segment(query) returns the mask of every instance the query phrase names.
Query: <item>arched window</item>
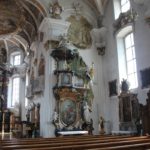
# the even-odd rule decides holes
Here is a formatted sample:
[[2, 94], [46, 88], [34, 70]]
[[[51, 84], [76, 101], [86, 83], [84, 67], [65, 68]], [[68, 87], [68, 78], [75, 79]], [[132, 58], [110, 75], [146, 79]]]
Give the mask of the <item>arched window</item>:
[[115, 19], [119, 19], [118, 18], [120, 14], [120, 13], [124, 13], [128, 11], [128, 9], [129, 11], [131, 6], [130, 5], [130, 0], [113, 0], [114, 8], [114, 13]]
[[134, 89], [138, 87], [137, 72], [136, 61], [136, 57], [134, 41], [134, 37], [133, 30], [131, 25], [128, 26], [120, 30], [116, 36], [117, 36], [117, 43], [118, 59], [119, 73], [120, 83], [123, 79], [127, 79], [129, 81], [130, 85], [130, 89]]
[[135, 51], [134, 42], [134, 36], [132, 32], [128, 34], [124, 37], [125, 51], [126, 59], [127, 75], [128, 80], [130, 83], [130, 88], [133, 89], [138, 87], [137, 76], [136, 61]]
[[130, 8], [130, 0], [121, 0], [120, 4], [121, 6], [121, 12], [124, 13], [122, 12], [127, 12]]
[[[9, 107], [13, 107], [17, 104], [19, 104], [20, 96], [20, 76], [18, 72], [16, 71], [14, 71], [12, 76], [9, 79], [8, 94], [8, 107], [11, 108]], [[18, 70], [19, 69], [22, 62], [22, 54], [21, 52], [17, 50], [18, 51], [13, 51], [9, 56], [10, 63], [15, 70]]]
[[10, 61], [11, 65], [16, 66], [21, 65], [21, 53], [19, 52], [13, 52], [10, 56]]
[[19, 96], [20, 90], [19, 92], [20, 86], [20, 78], [18, 77], [16, 77], [12, 79], [12, 91], [11, 96], [12, 98], [11, 103], [11, 107], [14, 107], [16, 103], [19, 103]]

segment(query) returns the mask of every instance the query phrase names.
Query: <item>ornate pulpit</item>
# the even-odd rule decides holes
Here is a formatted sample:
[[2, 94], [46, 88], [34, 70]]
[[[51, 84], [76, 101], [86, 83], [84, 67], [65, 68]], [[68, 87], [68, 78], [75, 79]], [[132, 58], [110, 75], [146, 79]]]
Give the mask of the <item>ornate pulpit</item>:
[[72, 50], [68, 49], [65, 47], [58, 47], [52, 51], [51, 55], [54, 59], [56, 63], [56, 69], [54, 72], [55, 77], [56, 81], [56, 85], [53, 88], [53, 92], [56, 100], [53, 124], [55, 125], [56, 130], [58, 130], [58, 133], [62, 131], [79, 131], [83, 130], [82, 126], [86, 121], [83, 114], [84, 110], [83, 111], [85, 103], [87, 103], [90, 108], [92, 104], [93, 94], [92, 90], [90, 86], [90, 80], [91, 80], [89, 72], [87, 71], [87, 67], [82, 58], [79, 54], [77, 50]]

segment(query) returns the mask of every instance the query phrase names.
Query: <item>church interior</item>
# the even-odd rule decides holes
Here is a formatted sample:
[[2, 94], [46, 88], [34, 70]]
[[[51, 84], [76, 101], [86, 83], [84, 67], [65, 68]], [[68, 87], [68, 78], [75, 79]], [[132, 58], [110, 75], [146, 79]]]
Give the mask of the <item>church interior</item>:
[[75, 150], [84, 149], [95, 150], [128, 149], [145, 150], [150, 148], [150, 70], [150, 44], [149, 40], [150, 36], [150, 0], [0, 0], [0, 140], [2, 144], [2, 149], [48, 149]]

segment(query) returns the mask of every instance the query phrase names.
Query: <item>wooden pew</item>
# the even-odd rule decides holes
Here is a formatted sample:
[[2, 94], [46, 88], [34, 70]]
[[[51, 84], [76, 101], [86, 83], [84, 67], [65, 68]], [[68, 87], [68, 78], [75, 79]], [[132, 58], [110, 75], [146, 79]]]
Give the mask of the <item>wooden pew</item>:
[[130, 144], [146, 143], [149, 142], [150, 144], [150, 138], [146, 138], [146, 137], [144, 138], [137, 138], [131, 139], [133, 138], [122, 139], [121, 141], [121, 137], [117, 142], [117, 139], [113, 141], [108, 141], [107, 139], [102, 141], [96, 140], [98, 141], [84, 141], [84, 140], [80, 142], [73, 142], [67, 143], [69, 142], [63, 143], [59, 143], [49, 144], [51, 143], [45, 144], [46, 143], [41, 144], [35, 143], [37, 144], [32, 144], [28, 145], [26, 142], [26, 145], [20, 145], [4, 146], [1, 148], [6, 149], [20, 149], [18, 150], [25, 149], [32, 150], [36, 149], [41, 150], [39, 149], [47, 150], [45, 149], [54, 150], [58, 149], [63, 150], [72, 150], [70, 149], [79, 150], [91, 148], [97, 148], [117, 146], [125, 145]]
[[[4, 140], [2, 141], [4, 145], [12, 144], [21, 143], [34, 143], [46, 141], [53, 142], [68, 141], [72, 141], [72, 140], [74, 141], [83, 139], [85, 140], [94, 139], [92, 140], [96, 139], [94, 140], [99, 139], [113, 139], [120, 138], [120, 136], [108, 136], [104, 137], [100, 136], [86, 136], [88, 137], [74, 136], [76, 137], [66, 138], [47, 138], [31, 139], [22, 139], [8, 140]], [[121, 136], [121, 138], [127, 138], [132, 136]]]
[[[100, 137], [96, 136], [90, 136], [86, 137], [76, 136], [73, 138], [44, 138], [40, 139], [42, 138], [38, 139], [29, 139], [25, 140], [27, 139], [13, 140], [9, 141], [7, 140], [2, 141], [2, 145], [4, 146], [13, 145], [18, 145], [16, 144], [20, 145], [27, 144], [27, 142], [29, 146], [29, 144], [40, 143], [50, 143], [48, 144], [52, 143], [69, 142], [75, 141], [75, 142], [83, 140], [85, 141], [89, 141], [104, 140], [104, 139], [107, 140], [120, 139], [120, 136], [109, 136], [105, 137], [107, 136], [103, 137], [99, 136]], [[121, 136], [121, 139], [126, 138], [132, 137], [130, 136]]]
[[[130, 140], [137, 139], [137, 137], [116, 137], [104, 138], [91, 137], [87, 138], [78, 138], [63, 140], [62, 138], [61, 140], [57, 139], [56, 141], [50, 139], [40, 140], [37, 141], [37, 140], [34, 141], [33, 139], [29, 141], [30, 140], [26, 141], [20, 141], [22, 140], [11, 142], [2, 142], [3, 147], [4, 146], [15, 145], [24, 145], [29, 144], [27, 145], [38, 144], [36, 143], [40, 144], [40, 143], [44, 144], [49, 143], [47, 144], [56, 143], [54, 144], [60, 143], [64, 143], [68, 142], [66, 143], [73, 142], [80, 142], [82, 141], [87, 142], [91, 141], [90, 142], [94, 141], [93, 142], [97, 141], [95, 142], [106, 142], [117, 141]], [[140, 139], [145, 139], [144, 135], [143, 137], [140, 137]]]
[[[95, 137], [104, 138], [108, 138], [123, 137], [132, 137], [128, 135], [118, 136], [120, 135], [113, 136], [115, 135], [88, 135], [80, 136], [76, 135], [78, 136], [71, 136], [57, 137], [43, 138], [23, 138], [15, 139], [16, 141], [20, 141], [18, 140], [22, 141], [26, 141], [30, 140], [28, 141], [35, 140], [33, 141], [38, 140], [52, 139], [50, 140], [54, 139], [52, 140], [64, 139], [62, 140], [67, 139], [72, 139], [77, 137], [80, 138], [84, 138]], [[8, 140], [2, 140], [5, 141], [11, 142], [13, 140], [9, 139], [6, 139]]]
[[34, 145], [31, 146], [32, 148], [25, 148], [23, 149], [19, 148], [19, 150], [26, 150], [24, 149], [33, 150], [37, 150], [35, 149], [42, 150], [40, 149], [45, 150], [57, 150], [55, 149], [60, 150], [82, 150], [92, 148], [98, 148], [103, 147], [104, 149], [111, 146], [111, 147], [118, 146], [131, 144], [134, 145], [132, 144], [145, 143], [143, 144], [148, 143], [150, 143], [150, 140], [135, 140], [137, 141], [133, 140], [135, 141], [127, 141], [115, 142], [103, 143], [89, 144], [91, 143], [80, 145], [74, 145], [66, 146], [62, 145], [60, 148], [60, 146], [50, 147], [51, 146], [46, 147], [48, 146], [44, 147], [45, 146], [38, 147], [41, 145], [37, 146], [37, 144], [33, 149], [33, 147]]
[[146, 143], [135, 144], [131, 144], [119, 146], [109, 147], [102, 148], [86, 149], [87, 150], [150, 150], [150, 149], [146, 149], [149, 148], [150, 148], [150, 142], [146, 142]]

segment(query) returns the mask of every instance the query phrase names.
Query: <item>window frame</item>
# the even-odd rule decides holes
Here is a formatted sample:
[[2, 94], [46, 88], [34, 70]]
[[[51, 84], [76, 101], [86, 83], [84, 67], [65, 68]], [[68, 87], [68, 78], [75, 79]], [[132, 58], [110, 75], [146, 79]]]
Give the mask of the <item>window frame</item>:
[[[7, 99], [8, 99], [7, 103], [7, 107], [9, 108], [13, 108], [16, 106], [14, 105], [13, 104], [13, 82], [15, 78], [19, 78], [20, 79], [19, 82], [19, 99], [18, 103], [20, 103], [20, 95], [21, 89], [20, 91], [21, 86], [22, 82], [21, 84], [22, 80], [21, 82], [21, 77], [18, 73], [14, 73], [9, 79], [8, 92], [8, 94]], [[10, 62], [12, 69], [13, 67], [16, 68], [20, 68], [20, 67], [22, 63], [23, 54], [22, 51], [17, 50], [13, 50], [9, 55], [9, 62]], [[20, 55], [20, 64], [16, 65], [14, 65], [14, 60], [15, 56], [18, 56], [16, 55]]]
[[11, 93], [11, 100], [10, 104], [11, 102], [11, 107], [14, 107], [15, 106], [15, 102], [13, 106], [13, 93], [14, 95], [13, 91], [14, 87], [13, 81], [14, 83], [14, 80], [18, 78], [19, 79], [18, 92], [18, 102], [19, 104], [20, 94], [20, 77], [19, 76], [15, 76], [14, 78], [13, 76], [11, 83], [12, 81], [12, 85], [11, 88], [12, 86]]
[[[136, 75], [136, 79], [133, 81], [136, 83], [134, 83], [136, 87], [132, 88], [131, 89], [131, 90], [134, 89], [138, 88], [138, 83], [139, 85], [138, 80], [137, 65], [136, 66], [137, 62], [136, 59], [137, 61], [136, 57], [135, 48], [134, 35], [133, 31], [126, 33], [123, 38], [123, 44], [125, 57], [125, 61], [126, 67], [125, 65], [126, 69], [126, 75], [129, 82], [129, 76], [134, 75], [134, 78]], [[128, 63], [129, 61], [127, 59], [127, 53], [126, 55], [127, 49], [130, 49], [128, 48], [132, 48], [132, 59], [131, 58], [130, 63], [132, 61], [132, 64], [135, 59], [135, 67], [134, 65], [135, 69], [134, 71], [131, 72], [133, 73], [127, 73], [129, 72], [128, 69]], [[128, 38], [126, 37], [130, 35], [130, 37], [132, 33], [133, 35], [133, 43], [134, 41], [133, 45], [129, 45], [131, 46], [127, 48], [126, 47], [125, 39]], [[133, 56], [133, 49], [134, 47], [134, 52], [135, 56]]]
[[122, 12], [121, 0], [113, 0], [114, 16], [114, 18], [116, 21], [119, 17], [121, 13], [125, 13], [131, 9], [131, 1], [129, 0], [130, 6], [129, 10], [128, 10], [124, 12]]
[[[10, 58], [10, 64], [13, 66], [20, 66], [22, 62], [22, 56], [21, 52], [17, 52], [19, 51], [11, 53]], [[14, 61], [16, 56], [20, 56], [20, 63], [16, 65], [14, 65]]]
[[[124, 13], [131, 9], [131, 4], [130, 0], [126, 0], [126, 3], [123, 5], [121, 5], [121, 1], [123, 0], [120, 0], [120, 13]], [[123, 6], [125, 6], [129, 1], [130, 6], [128, 10], [124, 11], [122, 10]]]
[[19, 80], [19, 102], [17, 103], [20, 103], [20, 91], [21, 83], [21, 79], [19, 75], [17, 74], [13, 75], [9, 80], [8, 91], [8, 96], [7, 107], [10, 108], [14, 108], [15, 105], [11, 105], [13, 104], [12, 100], [13, 102], [13, 81], [15, 78], [19, 78], [20, 82]]

